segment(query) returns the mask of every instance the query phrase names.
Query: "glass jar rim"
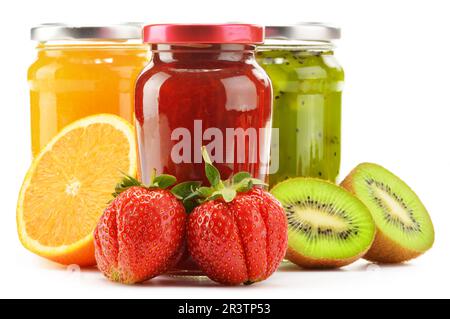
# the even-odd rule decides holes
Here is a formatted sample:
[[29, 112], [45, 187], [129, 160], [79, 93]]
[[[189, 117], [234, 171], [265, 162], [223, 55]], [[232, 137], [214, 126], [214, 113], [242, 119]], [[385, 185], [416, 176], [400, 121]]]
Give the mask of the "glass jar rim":
[[340, 39], [341, 35], [341, 29], [337, 27], [332, 25], [319, 22], [303, 22], [298, 24], [290, 25], [274, 25], [265, 27], [265, 40], [286, 40], [309, 41], [330, 42], [334, 40]]
[[41, 42], [54, 41], [95, 41], [142, 40], [142, 23], [129, 22], [128, 23], [105, 25], [73, 25], [58, 23], [46, 23], [32, 28], [30, 32], [32, 41], [33, 40]]
[[309, 51], [307, 50], [315, 51], [313, 50], [322, 51], [333, 51], [336, 47], [334, 43], [330, 41], [315, 41], [293, 40], [269, 39], [266, 39], [263, 44], [258, 45], [257, 49], [258, 51], [271, 50], [277, 50], [275, 49], [284, 50], [293, 50], [291, 51], [300, 50], [304, 50]]
[[148, 46], [144, 44], [139, 40], [100, 40], [92, 41], [94, 40], [83, 41], [79, 40], [75, 41], [63, 40], [55, 40], [53, 41], [44, 41], [38, 42], [38, 45], [36, 47], [37, 51], [68, 50], [134, 50], [139, 49], [143, 50], [148, 51]]

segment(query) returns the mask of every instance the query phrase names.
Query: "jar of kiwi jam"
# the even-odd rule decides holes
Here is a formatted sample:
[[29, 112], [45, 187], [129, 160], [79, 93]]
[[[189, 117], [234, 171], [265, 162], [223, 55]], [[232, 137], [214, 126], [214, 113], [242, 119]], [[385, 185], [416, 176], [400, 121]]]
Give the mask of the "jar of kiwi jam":
[[271, 163], [270, 187], [290, 177], [317, 177], [335, 182], [339, 173], [340, 161], [341, 129], [341, 98], [344, 80], [344, 72], [334, 56], [334, 50], [333, 40], [340, 38], [340, 29], [322, 24], [314, 23], [305, 23], [291, 26], [266, 26], [266, 34], [265, 43], [258, 47], [257, 58], [258, 63], [265, 69], [272, 81], [274, 104], [272, 125], [274, 129], [271, 148], [272, 160], [278, 163]]

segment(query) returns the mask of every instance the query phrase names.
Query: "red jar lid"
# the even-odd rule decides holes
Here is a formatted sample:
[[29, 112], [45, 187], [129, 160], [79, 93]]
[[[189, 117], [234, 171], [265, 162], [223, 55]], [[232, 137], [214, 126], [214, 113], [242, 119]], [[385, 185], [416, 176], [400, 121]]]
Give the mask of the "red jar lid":
[[262, 43], [264, 39], [264, 30], [262, 26], [250, 24], [154, 24], [145, 26], [143, 30], [143, 41], [146, 43], [177, 44], [200, 43], [212, 44], [225, 43], [248, 44], [255, 44]]

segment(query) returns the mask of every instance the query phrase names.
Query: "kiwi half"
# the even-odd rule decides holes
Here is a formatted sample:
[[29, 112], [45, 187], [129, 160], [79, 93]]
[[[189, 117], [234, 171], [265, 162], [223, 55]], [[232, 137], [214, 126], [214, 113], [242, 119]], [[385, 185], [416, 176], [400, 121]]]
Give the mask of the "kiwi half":
[[299, 266], [306, 268], [332, 268], [345, 266], [360, 258], [367, 252], [374, 239], [376, 229], [370, 213], [366, 206], [358, 199], [350, 193], [337, 185], [322, 180], [311, 178], [294, 178], [281, 182], [270, 191], [282, 204], [287, 215], [288, 225], [288, 248], [286, 258]]
[[369, 208], [377, 228], [376, 238], [371, 248], [363, 258], [372, 261], [382, 263], [400, 263], [415, 258], [432, 247], [434, 240], [434, 228], [428, 212], [416, 194], [398, 177], [386, 169], [376, 164], [364, 163], [357, 166], [345, 179], [341, 185], [354, 194]]

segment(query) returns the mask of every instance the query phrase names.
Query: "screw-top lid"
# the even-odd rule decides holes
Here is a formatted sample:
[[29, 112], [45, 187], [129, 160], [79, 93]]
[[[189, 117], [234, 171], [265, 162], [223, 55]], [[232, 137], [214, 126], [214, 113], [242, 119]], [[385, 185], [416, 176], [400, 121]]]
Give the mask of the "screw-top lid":
[[100, 26], [90, 25], [80, 26], [57, 23], [49, 23], [40, 25], [31, 29], [31, 39], [38, 41], [76, 40], [124, 40], [141, 39], [142, 24], [138, 23], [128, 23]]
[[264, 38], [264, 27], [251, 24], [154, 24], [145, 26], [143, 32], [143, 41], [147, 43], [164, 44], [189, 44], [196, 43], [215, 44], [224, 43], [247, 44], [255, 44], [262, 43]]
[[293, 25], [279, 26], [266, 26], [266, 34], [265, 39], [278, 40], [293, 40], [316, 41], [331, 41], [340, 38], [341, 34], [341, 30], [339, 28], [321, 23], [313, 22], [306, 22]]

